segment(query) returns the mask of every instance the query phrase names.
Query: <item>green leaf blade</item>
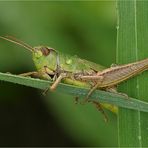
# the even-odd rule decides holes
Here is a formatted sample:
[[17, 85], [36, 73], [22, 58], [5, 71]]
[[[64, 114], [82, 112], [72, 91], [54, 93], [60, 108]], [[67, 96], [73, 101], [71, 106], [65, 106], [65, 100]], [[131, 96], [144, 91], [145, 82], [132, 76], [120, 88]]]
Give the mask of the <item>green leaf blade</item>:
[[[133, 0], [135, 1], [119, 1], [117, 2], [119, 17], [118, 15], [119, 26], [117, 38], [117, 62], [121, 64], [125, 63], [129, 63], [135, 61], [148, 57], [148, 55], [147, 51], [148, 45], [146, 45], [146, 40], [148, 37], [148, 33], [147, 29], [148, 15], [147, 11], [148, 7], [148, 3], [143, 1], [139, 1]], [[118, 124], [118, 128], [119, 132], [118, 134], [119, 142], [119, 146], [130, 146], [135, 147], [148, 146], [148, 143], [145, 137], [147, 137], [148, 136], [146, 128], [146, 125], [148, 125], [146, 118], [148, 117], [148, 114], [138, 111], [129, 110], [121, 108], [119, 109]], [[147, 73], [143, 73], [142, 75], [134, 78], [129, 81], [121, 86], [119, 89], [120, 91], [125, 92], [129, 95], [136, 98], [143, 99], [146, 101], [148, 97], [146, 91], [147, 86], [148, 88], [148, 84], [146, 78], [148, 77]]]
[[[148, 2], [146, 1], [141, 1], [143, 2], [137, 1], [137, 23], [138, 31], [137, 29], [138, 38], [137, 36], [138, 46], [138, 56], [141, 60], [144, 57], [148, 57], [148, 51], [147, 53], [148, 47], [148, 25], [147, 27], [148, 21]], [[141, 140], [141, 146], [143, 147], [147, 147], [148, 145], [148, 114], [142, 112], [141, 111], [139, 116], [140, 118], [140, 124], [142, 128], [142, 130], [140, 130], [141, 136], [139, 137]], [[140, 99], [146, 101], [148, 101], [148, 92], [147, 94], [148, 83], [147, 81], [148, 73], [145, 72], [142, 76], [138, 78], [139, 90], [138, 94]]]

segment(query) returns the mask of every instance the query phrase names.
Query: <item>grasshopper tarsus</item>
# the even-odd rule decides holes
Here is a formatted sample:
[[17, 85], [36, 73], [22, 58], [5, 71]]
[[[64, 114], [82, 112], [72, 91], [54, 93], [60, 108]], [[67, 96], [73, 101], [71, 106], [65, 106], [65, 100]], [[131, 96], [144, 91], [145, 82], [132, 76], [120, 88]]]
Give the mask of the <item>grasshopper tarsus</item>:
[[106, 88], [105, 91], [106, 91], [117, 94], [123, 96], [124, 96], [124, 97], [127, 101], [129, 98], [129, 96], [127, 94], [120, 92], [117, 91], [117, 87], [115, 86], [111, 86], [113, 87]]
[[79, 97], [77, 95], [75, 98], [75, 104], [78, 104], [79, 102]]
[[49, 90], [49, 87], [46, 88], [46, 89], [42, 91], [42, 95], [45, 96], [46, 96]]

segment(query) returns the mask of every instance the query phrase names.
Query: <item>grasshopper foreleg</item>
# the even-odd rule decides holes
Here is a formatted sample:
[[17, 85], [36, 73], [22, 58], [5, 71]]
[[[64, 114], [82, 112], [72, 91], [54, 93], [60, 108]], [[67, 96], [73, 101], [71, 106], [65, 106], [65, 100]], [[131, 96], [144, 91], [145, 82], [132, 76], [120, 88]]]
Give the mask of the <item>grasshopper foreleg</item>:
[[51, 79], [49, 75], [45, 72], [42, 70], [38, 71], [29, 72], [20, 74], [18, 75], [23, 76], [25, 77], [29, 76], [37, 78], [41, 78], [47, 80]]
[[18, 75], [26, 77], [28, 76], [37, 77], [38, 76], [38, 72], [36, 71], [32, 71], [34, 72], [28, 72], [20, 74]]

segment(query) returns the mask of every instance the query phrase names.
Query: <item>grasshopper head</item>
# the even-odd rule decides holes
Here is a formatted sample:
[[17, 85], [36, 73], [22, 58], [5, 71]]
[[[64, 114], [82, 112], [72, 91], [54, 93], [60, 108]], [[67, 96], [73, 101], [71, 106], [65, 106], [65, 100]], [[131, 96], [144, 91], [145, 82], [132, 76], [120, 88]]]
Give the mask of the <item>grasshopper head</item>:
[[32, 52], [33, 54], [33, 60], [35, 64], [35, 65], [37, 68], [37, 70], [39, 70], [45, 67], [49, 68], [48, 69], [48, 71], [51, 75], [54, 74], [55, 69], [56, 71], [57, 65], [57, 60], [58, 54], [56, 50], [52, 48], [44, 46], [37, 46], [39, 47], [34, 47], [34, 51]]
[[48, 69], [48, 73], [52, 75], [53, 75], [55, 70], [56, 70], [59, 59], [58, 61], [58, 55], [57, 51], [52, 48], [44, 46], [33, 47], [11, 36], [3, 36], [5, 37], [0, 36], [0, 38], [8, 41], [23, 47], [31, 52], [32, 52], [33, 56], [33, 59], [35, 64], [37, 68], [37, 70], [39, 70], [45, 67], [49, 68]]

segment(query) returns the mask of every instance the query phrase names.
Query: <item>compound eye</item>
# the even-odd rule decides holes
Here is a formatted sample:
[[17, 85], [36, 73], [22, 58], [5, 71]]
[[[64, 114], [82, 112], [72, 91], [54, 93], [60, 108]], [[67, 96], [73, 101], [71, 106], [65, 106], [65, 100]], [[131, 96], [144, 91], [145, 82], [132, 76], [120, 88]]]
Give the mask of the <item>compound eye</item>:
[[51, 50], [53, 50], [46, 47], [43, 47], [42, 46], [41, 51], [44, 56], [48, 56], [50, 53]]

